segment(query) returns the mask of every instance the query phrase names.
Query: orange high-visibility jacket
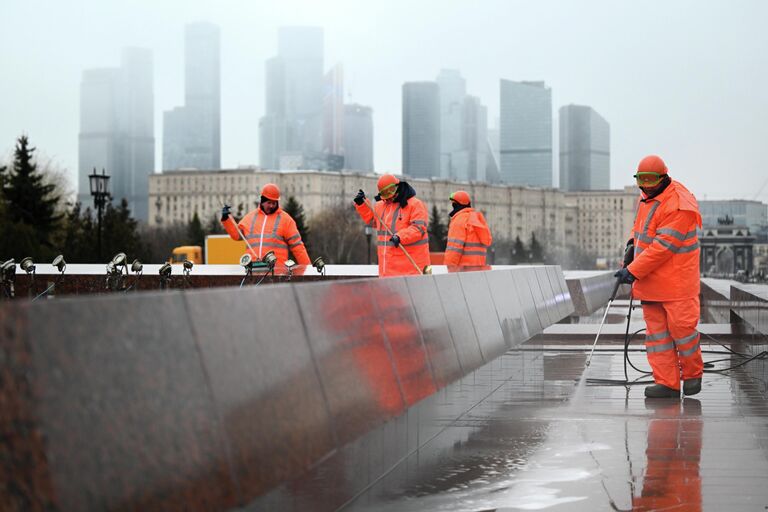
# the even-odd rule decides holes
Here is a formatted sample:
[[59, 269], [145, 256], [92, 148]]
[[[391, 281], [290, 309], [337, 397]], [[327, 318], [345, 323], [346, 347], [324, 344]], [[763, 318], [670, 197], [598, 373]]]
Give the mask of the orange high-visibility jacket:
[[444, 261], [447, 266], [486, 266], [487, 251], [492, 242], [491, 232], [482, 213], [469, 207], [461, 210], [454, 214], [450, 222], [447, 238], [447, 244]]
[[[248, 251], [252, 258], [260, 260], [270, 250], [274, 251], [277, 260], [276, 265], [281, 266], [288, 258], [289, 249], [293, 255], [295, 262], [300, 265], [310, 265], [311, 261], [292, 217], [280, 208], [268, 216], [259, 207], [247, 213], [237, 225], [250, 245], [253, 249]], [[232, 239], [240, 240], [233, 216], [229, 216], [222, 224]]]
[[358, 213], [365, 223], [377, 230], [379, 276], [418, 275], [430, 262], [427, 228], [428, 222], [428, 214], [425, 205], [415, 197], [410, 197], [405, 207], [401, 208], [400, 204], [396, 202], [379, 201], [374, 205], [377, 215], [391, 231], [399, 236], [401, 244], [416, 263], [418, 269], [411, 263], [401, 249], [390, 242], [391, 235], [372, 213], [367, 203], [355, 206]]
[[637, 279], [633, 285], [634, 298], [650, 301], [672, 301], [698, 297], [700, 288], [699, 258], [700, 254], [699, 243], [696, 229], [703, 224], [695, 197], [682, 184], [673, 180], [662, 193], [651, 199], [640, 198], [634, 226], [634, 236], [635, 258], [627, 269]]

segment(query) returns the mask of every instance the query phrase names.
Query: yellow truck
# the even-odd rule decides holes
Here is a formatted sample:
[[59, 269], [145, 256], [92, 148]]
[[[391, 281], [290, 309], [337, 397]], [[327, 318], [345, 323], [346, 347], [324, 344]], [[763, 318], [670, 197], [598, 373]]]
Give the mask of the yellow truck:
[[[220, 235], [207, 235], [205, 239], [205, 264], [239, 264], [241, 256], [247, 252], [247, 248], [245, 242], [241, 240], [237, 241], [233, 240], [226, 234]], [[173, 249], [172, 254], [168, 261], [170, 263], [181, 263], [186, 260], [196, 264], [203, 263], [203, 252], [201, 246], [181, 246]]]
[[183, 263], [186, 259], [195, 264], [202, 264], [202, 250], [200, 246], [181, 246], [173, 249], [172, 254], [167, 263], [175, 264], [173, 263]]

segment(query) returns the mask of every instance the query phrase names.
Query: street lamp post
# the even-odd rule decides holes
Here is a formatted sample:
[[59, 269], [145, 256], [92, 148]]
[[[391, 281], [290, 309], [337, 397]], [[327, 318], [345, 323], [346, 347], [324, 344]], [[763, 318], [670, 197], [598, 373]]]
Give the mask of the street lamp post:
[[100, 262], [102, 257], [102, 246], [101, 225], [103, 208], [105, 207], [107, 199], [109, 198], [108, 183], [110, 176], [106, 174], [104, 168], [101, 175], [97, 174], [96, 169], [94, 167], [93, 174], [89, 175], [90, 192], [94, 200], [94, 206], [97, 211], [97, 237], [98, 257]]
[[364, 228], [365, 235], [367, 240], [367, 264], [370, 265], [371, 263], [371, 241], [373, 233], [373, 227], [367, 224]]

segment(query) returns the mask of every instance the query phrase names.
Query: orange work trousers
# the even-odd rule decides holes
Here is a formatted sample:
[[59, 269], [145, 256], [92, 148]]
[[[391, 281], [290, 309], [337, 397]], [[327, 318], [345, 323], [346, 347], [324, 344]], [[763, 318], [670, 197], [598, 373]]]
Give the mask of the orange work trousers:
[[697, 330], [700, 313], [699, 297], [667, 302], [642, 302], [643, 315], [647, 326], [645, 342], [647, 357], [653, 372], [654, 382], [676, 390], [680, 390], [680, 378], [687, 380], [701, 377], [703, 373], [703, 362], [700, 347], [700, 335]]

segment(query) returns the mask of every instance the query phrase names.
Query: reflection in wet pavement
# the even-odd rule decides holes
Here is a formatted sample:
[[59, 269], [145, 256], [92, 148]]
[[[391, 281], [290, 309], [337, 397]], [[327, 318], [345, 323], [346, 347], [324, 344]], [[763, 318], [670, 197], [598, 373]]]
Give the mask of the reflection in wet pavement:
[[[585, 354], [561, 345], [546, 347], [526, 345], [524, 349], [510, 352], [478, 370], [476, 379], [487, 378], [498, 385], [488, 396], [459, 419], [447, 425], [423, 447], [403, 459], [392, 470], [346, 506], [344, 510], [398, 511], [581, 510], [767, 510], [768, 504], [768, 363], [759, 360], [728, 374], [706, 374], [702, 394], [682, 400], [645, 400], [642, 386], [585, 386], [581, 398], [573, 395], [584, 368]], [[596, 352], [588, 376], [615, 379], [623, 379], [622, 353], [616, 351]], [[734, 350], [757, 353], [766, 346], [734, 343]], [[631, 357], [640, 368], [648, 368], [641, 353]], [[467, 392], [459, 386], [448, 386], [446, 394]], [[719, 367], [729, 366], [739, 360], [717, 362]], [[722, 359], [723, 355], [709, 354], [704, 360]]]

